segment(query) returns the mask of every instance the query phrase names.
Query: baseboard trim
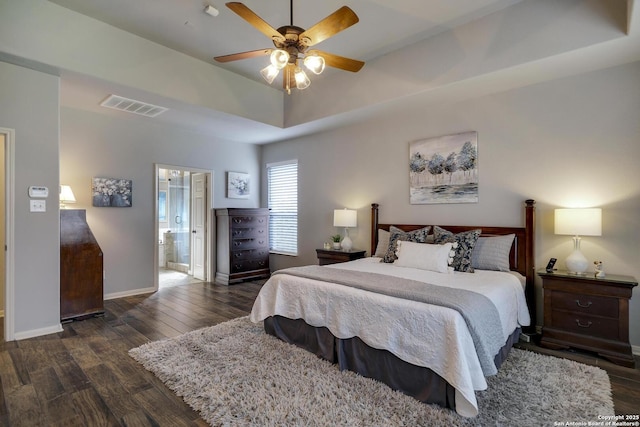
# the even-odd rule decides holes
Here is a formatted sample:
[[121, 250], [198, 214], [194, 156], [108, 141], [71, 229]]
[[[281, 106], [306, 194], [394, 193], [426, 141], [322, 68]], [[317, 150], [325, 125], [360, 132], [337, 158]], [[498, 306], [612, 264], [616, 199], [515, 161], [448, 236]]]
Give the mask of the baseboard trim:
[[108, 300], [126, 297], [156, 292], [156, 287], [149, 287], [147, 288], [142, 288], [128, 291], [118, 292], [107, 294], [104, 295], [104, 300]]
[[57, 333], [64, 331], [61, 324], [58, 324], [48, 327], [21, 332], [17, 332], [13, 335], [15, 340], [21, 340]]

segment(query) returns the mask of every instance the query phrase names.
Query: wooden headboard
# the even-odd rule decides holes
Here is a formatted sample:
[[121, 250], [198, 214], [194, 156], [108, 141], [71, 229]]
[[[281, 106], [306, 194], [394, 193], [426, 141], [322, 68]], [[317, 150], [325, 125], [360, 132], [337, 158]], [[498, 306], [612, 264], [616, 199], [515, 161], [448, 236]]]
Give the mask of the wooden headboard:
[[535, 234], [535, 201], [530, 199], [524, 202], [525, 217], [524, 226], [520, 227], [506, 227], [471, 225], [455, 225], [451, 226], [438, 224], [387, 224], [379, 223], [379, 205], [374, 202], [371, 206], [372, 211], [371, 230], [371, 255], [375, 254], [378, 241], [378, 229], [388, 230], [391, 225], [406, 231], [411, 231], [431, 225], [433, 231], [433, 225], [437, 225], [452, 232], [457, 233], [474, 229], [482, 229], [481, 236], [491, 236], [515, 234], [515, 238], [510, 253], [510, 267], [512, 271], [517, 271], [526, 278], [526, 284], [525, 293], [531, 318], [531, 325], [535, 325], [535, 293], [534, 288], [535, 266], [534, 254]]

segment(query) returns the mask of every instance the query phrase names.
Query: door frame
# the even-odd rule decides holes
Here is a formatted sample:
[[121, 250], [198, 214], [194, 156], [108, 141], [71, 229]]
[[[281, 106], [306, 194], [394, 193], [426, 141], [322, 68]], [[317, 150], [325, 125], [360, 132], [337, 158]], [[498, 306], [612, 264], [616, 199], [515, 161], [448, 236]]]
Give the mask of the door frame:
[[154, 287], [156, 291], [159, 289], [159, 268], [158, 264], [159, 250], [159, 228], [158, 213], [159, 169], [175, 169], [187, 171], [191, 173], [205, 173], [207, 181], [207, 191], [208, 205], [206, 217], [206, 251], [207, 253], [206, 258], [207, 264], [205, 269], [206, 273], [207, 281], [211, 282], [214, 269], [213, 260], [214, 251], [213, 250], [214, 229], [213, 206], [213, 171], [199, 168], [158, 163], [156, 162], [154, 174], [154, 214], [154, 234], [155, 238], [154, 243]]
[[15, 179], [15, 130], [7, 128], [0, 128], [0, 131], [5, 137], [4, 149], [5, 153], [5, 162], [4, 166], [5, 182], [5, 226], [5, 243], [6, 247], [5, 254], [5, 296], [4, 319], [4, 342], [15, 340], [15, 272], [14, 267], [15, 252], [14, 247], [15, 215], [14, 211], [15, 201], [14, 183]]

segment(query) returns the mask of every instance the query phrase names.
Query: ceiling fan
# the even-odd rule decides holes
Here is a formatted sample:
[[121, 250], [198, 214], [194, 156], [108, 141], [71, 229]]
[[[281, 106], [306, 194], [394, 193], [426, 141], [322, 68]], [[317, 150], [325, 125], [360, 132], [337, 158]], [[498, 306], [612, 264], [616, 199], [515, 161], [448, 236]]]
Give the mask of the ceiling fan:
[[290, 16], [291, 24], [275, 29], [241, 2], [227, 2], [226, 6], [272, 40], [275, 48], [268, 48], [214, 57], [217, 62], [227, 62], [265, 55], [270, 55], [271, 64], [260, 71], [261, 74], [270, 85], [283, 69], [283, 88], [290, 94], [291, 88], [304, 89], [310, 85], [310, 79], [298, 64], [300, 59], [307, 69], [316, 74], [320, 74], [324, 70], [325, 65], [353, 72], [359, 71], [363, 67], [364, 62], [309, 48], [327, 39], [358, 22], [359, 18], [349, 7], [344, 6], [311, 27], [307, 30], [293, 25], [293, 0], [290, 0]]

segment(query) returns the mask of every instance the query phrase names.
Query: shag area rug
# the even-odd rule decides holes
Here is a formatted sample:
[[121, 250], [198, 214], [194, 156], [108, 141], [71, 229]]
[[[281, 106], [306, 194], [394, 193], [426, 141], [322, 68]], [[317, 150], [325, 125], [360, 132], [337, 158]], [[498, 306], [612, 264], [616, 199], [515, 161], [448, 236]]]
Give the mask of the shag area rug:
[[132, 350], [128, 353], [161, 380], [212, 425], [291, 426], [510, 426], [580, 425], [614, 413], [608, 374], [599, 368], [513, 348], [497, 375], [489, 378], [489, 390], [477, 392], [480, 415], [470, 419], [461, 417], [451, 410], [421, 403], [376, 381], [348, 372], [301, 349], [264, 333], [262, 324], [255, 325], [243, 317], [211, 327], [198, 330], [170, 339], [146, 344]]

